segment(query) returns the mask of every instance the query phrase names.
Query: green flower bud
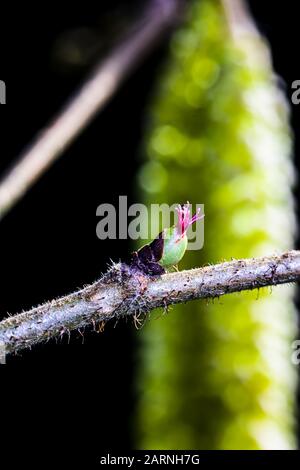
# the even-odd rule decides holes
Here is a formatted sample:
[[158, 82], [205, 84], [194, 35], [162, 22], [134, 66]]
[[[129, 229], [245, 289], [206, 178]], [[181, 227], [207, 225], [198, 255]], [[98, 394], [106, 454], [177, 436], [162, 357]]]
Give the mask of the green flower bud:
[[189, 203], [176, 207], [178, 216], [178, 220], [177, 224], [169, 228], [164, 229], [150, 244], [145, 245], [136, 252], [132, 253], [129, 264], [132, 269], [137, 269], [148, 275], [160, 275], [166, 272], [164, 268], [177, 265], [184, 255], [187, 248], [188, 240], [186, 233], [190, 225], [197, 221], [202, 219], [204, 215], [200, 215], [200, 207], [191, 218]]
[[186, 233], [190, 225], [204, 217], [204, 215], [200, 215], [200, 208], [191, 218], [189, 204], [189, 203], [177, 207], [178, 219], [178, 224], [163, 230], [162, 237], [164, 241], [163, 248], [162, 257], [159, 261], [159, 265], [166, 267], [177, 265], [184, 255], [187, 248], [188, 240]]

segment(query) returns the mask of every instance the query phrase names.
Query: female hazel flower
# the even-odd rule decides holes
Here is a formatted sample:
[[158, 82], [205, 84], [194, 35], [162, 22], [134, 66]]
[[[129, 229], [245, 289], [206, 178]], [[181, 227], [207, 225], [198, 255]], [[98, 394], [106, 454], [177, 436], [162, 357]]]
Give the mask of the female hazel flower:
[[191, 225], [195, 222], [204, 218], [204, 214], [200, 216], [200, 207], [195, 214], [191, 217], [190, 209], [190, 205], [188, 202], [183, 205], [179, 205], [176, 209], [178, 216], [178, 220], [176, 224], [169, 228], [164, 229], [150, 244], [145, 245], [136, 252], [132, 254], [130, 265], [142, 271], [147, 274], [154, 275], [158, 275], [164, 273], [166, 268], [177, 265], [184, 255], [188, 245], [187, 231], [190, 225]]

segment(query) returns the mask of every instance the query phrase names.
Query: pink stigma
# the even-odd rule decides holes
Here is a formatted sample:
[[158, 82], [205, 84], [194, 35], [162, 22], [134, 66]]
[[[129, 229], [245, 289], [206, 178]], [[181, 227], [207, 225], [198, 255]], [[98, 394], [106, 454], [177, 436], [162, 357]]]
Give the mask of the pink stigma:
[[201, 208], [198, 208], [196, 213], [191, 217], [190, 210], [190, 205], [188, 201], [186, 204], [182, 205], [178, 205], [176, 209], [178, 216], [178, 220], [177, 227], [182, 237], [183, 236], [184, 236], [186, 232], [190, 225], [191, 225], [195, 222], [204, 218], [204, 214], [200, 216]]

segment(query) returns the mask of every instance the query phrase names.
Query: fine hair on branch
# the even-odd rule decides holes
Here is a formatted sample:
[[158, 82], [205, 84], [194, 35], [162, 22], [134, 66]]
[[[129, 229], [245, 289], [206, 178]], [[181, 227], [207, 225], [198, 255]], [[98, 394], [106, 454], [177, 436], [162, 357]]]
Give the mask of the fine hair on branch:
[[6, 318], [0, 322], [0, 344], [6, 353], [16, 352], [73, 330], [84, 328], [89, 325], [98, 325], [103, 326], [109, 320], [130, 316], [135, 319], [141, 315], [146, 314], [157, 308], [198, 299], [216, 298], [227, 294], [269, 286], [300, 281], [300, 251], [289, 251], [280, 255], [249, 259], [236, 260], [190, 270], [169, 273], [157, 276], [150, 276], [123, 263], [113, 264], [109, 270], [96, 282], [70, 295], [51, 301], [25, 312]]

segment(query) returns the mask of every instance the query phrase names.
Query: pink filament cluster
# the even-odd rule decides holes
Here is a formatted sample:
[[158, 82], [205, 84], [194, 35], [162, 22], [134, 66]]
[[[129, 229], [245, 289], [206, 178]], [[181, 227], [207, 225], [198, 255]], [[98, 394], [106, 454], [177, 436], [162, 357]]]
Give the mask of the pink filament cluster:
[[176, 209], [178, 216], [178, 220], [177, 227], [182, 237], [183, 236], [184, 236], [186, 232], [190, 225], [191, 225], [195, 222], [204, 218], [204, 214], [200, 216], [200, 214], [201, 208], [198, 208], [196, 213], [191, 217], [190, 209], [190, 205], [188, 201], [186, 204], [182, 205], [178, 205]]

